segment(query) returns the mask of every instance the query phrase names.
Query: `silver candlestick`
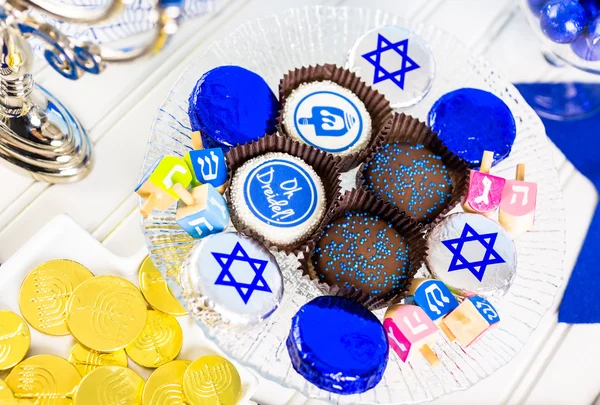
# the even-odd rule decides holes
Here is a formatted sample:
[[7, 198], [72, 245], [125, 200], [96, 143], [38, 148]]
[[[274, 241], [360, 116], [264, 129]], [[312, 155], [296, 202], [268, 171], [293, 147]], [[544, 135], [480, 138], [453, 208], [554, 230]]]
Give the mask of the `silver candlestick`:
[[159, 1], [150, 16], [155, 27], [152, 38], [146, 43], [131, 49], [113, 49], [102, 45], [70, 39], [52, 26], [31, 17], [30, 11], [35, 10], [57, 19], [68, 22], [90, 24], [108, 21], [117, 17], [132, 0], [111, 0], [105, 7], [91, 10], [57, 3], [50, 0], [0, 0], [0, 158], [18, 168], [25, 170], [36, 179], [52, 183], [72, 182], [85, 177], [91, 168], [91, 146], [85, 131], [75, 116], [68, 111], [59, 101], [43, 88], [36, 84], [32, 75], [33, 51], [27, 39], [34, 37], [44, 42], [44, 57], [51, 66], [66, 78], [76, 80], [86, 73], [100, 74], [108, 63], [130, 62], [145, 56], [159, 52], [177, 31], [182, 12], [182, 1], [165, 0]]

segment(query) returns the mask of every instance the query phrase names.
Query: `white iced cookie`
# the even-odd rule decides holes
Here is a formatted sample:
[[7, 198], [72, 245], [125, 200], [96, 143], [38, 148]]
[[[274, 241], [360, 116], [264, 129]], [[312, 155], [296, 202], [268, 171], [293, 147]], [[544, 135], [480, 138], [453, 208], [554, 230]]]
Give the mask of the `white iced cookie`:
[[429, 234], [427, 244], [428, 248], [427, 265], [435, 277], [445, 283], [448, 287], [468, 296], [475, 294], [491, 299], [499, 298], [507, 292], [513, 281], [516, 274], [517, 264], [515, 246], [510, 236], [498, 223], [482, 215], [463, 213], [455, 213], [447, 217], [436, 226]]
[[383, 26], [368, 32], [359, 38], [349, 53], [348, 62], [348, 68], [369, 85], [384, 95], [390, 103], [392, 108], [405, 108], [413, 105], [422, 100], [429, 91], [432, 85], [435, 73], [435, 60], [427, 42], [421, 37], [413, 32], [397, 26]]
[[331, 81], [321, 81], [302, 84], [291, 93], [286, 101], [283, 113], [283, 124], [286, 132], [291, 138], [330, 153], [342, 156], [361, 151], [366, 147], [372, 135], [371, 118], [365, 107], [364, 103], [351, 91]]
[[249, 160], [236, 170], [231, 183], [230, 206], [244, 226], [249, 228], [277, 246], [290, 246], [307, 237], [317, 228], [324, 215], [326, 204], [325, 191], [321, 180], [315, 171], [301, 159], [285, 153], [273, 152]]

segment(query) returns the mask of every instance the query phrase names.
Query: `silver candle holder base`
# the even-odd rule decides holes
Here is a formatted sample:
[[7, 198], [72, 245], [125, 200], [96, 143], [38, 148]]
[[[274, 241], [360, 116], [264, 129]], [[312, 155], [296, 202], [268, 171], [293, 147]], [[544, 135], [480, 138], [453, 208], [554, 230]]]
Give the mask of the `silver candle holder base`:
[[27, 38], [34, 37], [42, 40], [45, 46], [44, 55], [47, 62], [65, 78], [76, 80], [86, 73], [99, 75], [108, 63], [130, 62], [160, 51], [177, 31], [182, 8], [182, 1], [160, 0], [150, 16], [155, 26], [153, 39], [138, 47], [123, 49], [113, 49], [86, 42], [73, 41], [50, 25], [30, 18], [29, 11], [34, 9], [52, 17], [69, 22], [91, 24], [108, 21], [117, 17], [129, 1], [113, 0], [102, 9], [86, 10], [73, 6], [67, 6], [48, 0], [0, 0], [0, 159], [9, 164], [30, 174], [34, 179], [51, 183], [65, 183], [80, 180], [88, 174], [92, 166], [92, 148], [87, 134], [77, 119], [61, 102], [40, 86], [36, 85], [32, 74], [33, 52]]

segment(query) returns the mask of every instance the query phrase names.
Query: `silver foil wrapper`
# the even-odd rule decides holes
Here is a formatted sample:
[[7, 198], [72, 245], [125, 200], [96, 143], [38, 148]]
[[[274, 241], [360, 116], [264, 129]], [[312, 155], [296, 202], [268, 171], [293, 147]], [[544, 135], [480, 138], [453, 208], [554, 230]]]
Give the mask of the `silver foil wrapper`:
[[478, 214], [456, 213], [445, 218], [430, 232], [427, 244], [428, 248], [427, 265], [433, 275], [458, 293], [469, 296], [475, 294], [480, 295], [488, 299], [495, 300], [505, 295], [508, 291], [515, 277], [517, 266], [515, 246], [510, 236], [497, 222]]
[[195, 246], [182, 268], [181, 283], [184, 287], [184, 295], [190, 310], [209, 326], [250, 325], [258, 323], [273, 314], [280, 304], [284, 290], [283, 276], [275, 257], [259, 242], [236, 232], [225, 232], [205, 237]]

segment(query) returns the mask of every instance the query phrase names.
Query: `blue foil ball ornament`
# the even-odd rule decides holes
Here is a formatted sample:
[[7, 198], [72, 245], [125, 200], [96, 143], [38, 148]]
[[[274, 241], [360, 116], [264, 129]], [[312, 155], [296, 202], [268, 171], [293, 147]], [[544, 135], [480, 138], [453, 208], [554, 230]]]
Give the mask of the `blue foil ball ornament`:
[[572, 50], [581, 58], [587, 61], [600, 61], [600, 16], [598, 16], [589, 23], [586, 34], [576, 39], [571, 45]]
[[588, 17], [592, 19], [600, 15], [600, 0], [580, 0], [579, 2], [583, 7], [587, 13]]
[[539, 17], [539, 14], [541, 9], [545, 4], [548, 0], [527, 0], [528, 5], [530, 9], [535, 15]]
[[274, 133], [279, 106], [278, 100], [262, 77], [251, 71], [238, 66], [220, 66], [205, 73], [197, 82], [190, 96], [188, 113], [193, 131], [201, 131], [206, 147], [220, 147], [226, 152], [230, 147], [254, 141], [268, 134]]
[[294, 369], [307, 380], [322, 389], [339, 394], [346, 395], [362, 393], [376, 386], [382, 378], [388, 362], [389, 347], [384, 328], [375, 315], [354, 300], [342, 297], [322, 296], [314, 299], [301, 307], [292, 319], [291, 331], [286, 342], [287, 347]]
[[483, 90], [471, 88], [463, 88], [448, 93], [441, 97], [432, 107], [428, 116], [428, 124], [450, 150], [468, 162], [471, 167], [480, 167], [483, 152], [487, 150], [494, 152], [494, 164], [498, 163], [509, 155], [516, 136], [516, 126], [514, 118], [508, 106], [500, 99], [491, 93]]
[[540, 12], [540, 25], [542, 30], [547, 37], [554, 42], [563, 44], [572, 42], [581, 34], [587, 23], [588, 16], [583, 6], [575, 0], [549, 0], [542, 8]]

